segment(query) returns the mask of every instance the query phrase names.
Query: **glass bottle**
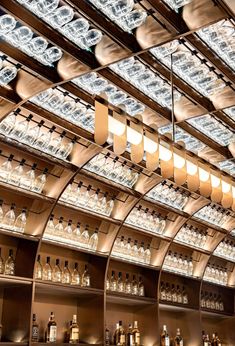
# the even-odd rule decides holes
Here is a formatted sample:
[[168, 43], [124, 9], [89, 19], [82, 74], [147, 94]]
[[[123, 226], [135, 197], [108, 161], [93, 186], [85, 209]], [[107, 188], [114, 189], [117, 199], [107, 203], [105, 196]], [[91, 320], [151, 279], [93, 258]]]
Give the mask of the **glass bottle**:
[[125, 281], [124, 286], [124, 290], [126, 294], [132, 294], [132, 287], [131, 283], [129, 279], [129, 275], [127, 272]]
[[32, 187], [32, 191], [39, 193], [41, 193], [45, 185], [47, 178], [48, 168], [45, 168], [42, 173], [43, 174], [41, 174], [35, 179]]
[[45, 232], [46, 235], [54, 235], [55, 230], [55, 226], [53, 221], [54, 217], [54, 216], [52, 213], [47, 224]]
[[47, 281], [52, 281], [52, 269], [50, 263], [50, 258], [48, 255], [46, 258], [46, 262], [44, 266], [43, 267], [42, 276], [42, 280]]
[[51, 313], [47, 327], [47, 330], [46, 335], [47, 335], [46, 340], [49, 344], [50, 343], [56, 342], [57, 338], [57, 325], [55, 319], [54, 313], [52, 311]]
[[85, 287], [89, 287], [91, 286], [90, 279], [90, 275], [88, 271], [88, 267], [89, 266], [85, 265], [85, 269], [82, 275], [82, 286]]
[[42, 280], [42, 276], [43, 270], [41, 263], [41, 257], [42, 256], [38, 255], [37, 260], [35, 267], [35, 279], [38, 280]]
[[163, 325], [163, 330], [161, 334], [161, 346], [170, 346], [170, 339], [169, 334], [168, 334], [166, 325]]
[[112, 291], [116, 292], [117, 290], [117, 280], [115, 276], [115, 271], [113, 271], [111, 272], [110, 285], [110, 291]]
[[116, 345], [125, 346], [126, 342], [126, 336], [125, 331], [122, 325], [122, 321], [119, 321], [119, 327], [117, 335]]
[[1, 247], [0, 250], [0, 274], [3, 274], [4, 272], [4, 261], [1, 254]]
[[106, 325], [105, 332], [105, 346], [110, 346], [110, 332], [107, 326]]
[[8, 177], [8, 183], [18, 186], [22, 177], [24, 172], [24, 168], [23, 168], [25, 161], [25, 159], [22, 159], [19, 164], [19, 165], [14, 168], [10, 173]]
[[4, 86], [3, 87], [9, 84], [17, 75], [18, 69], [19, 69], [19, 65], [13, 66], [15, 65], [8, 65], [4, 67], [0, 70], [0, 86]]
[[160, 300], [164, 301], [165, 299], [166, 301], [166, 291], [164, 282], [162, 281], [160, 285]]
[[7, 182], [9, 178], [12, 171], [12, 163], [11, 163], [13, 159], [14, 155], [11, 154], [7, 160], [8, 161], [6, 161], [1, 165], [0, 170], [0, 180], [3, 181]]
[[132, 328], [132, 324], [129, 324], [129, 326], [127, 334], [127, 338], [126, 342], [127, 346], [131, 346], [135, 345], [133, 335]]
[[171, 292], [172, 298], [172, 302], [175, 302], [173, 303], [177, 302], [177, 292], [175, 288], [175, 286], [173, 283], [172, 286]]
[[77, 315], [73, 315], [72, 323], [70, 327], [69, 338], [69, 343], [75, 344], [79, 343], [79, 327], [77, 321]]
[[71, 285], [76, 285], [80, 286], [81, 284], [81, 278], [78, 268], [78, 264], [79, 263], [75, 262], [74, 268], [72, 272], [71, 279]]
[[84, 230], [81, 235], [80, 239], [81, 243], [82, 246], [87, 247], [88, 247], [90, 235], [89, 237], [88, 227], [90, 226], [86, 225]]
[[67, 284], [71, 284], [71, 275], [70, 271], [68, 267], [68, 262], [66, 259], [64, 267], [62, 274], [62, 283]]
[[136, 280], [136, 276], [134, 275], [133, 274], [133, 279], [131, 285], [131, 293], [134, 295], [138, 295], [138, 284]]
[[117, 286], [117, 291], [123, 293], [124, 291], [124, 283], [122, 277], [122, 273], [120, 272], [118, 273]]
[[182, 290], [183, 305], [184, 304], [188, 304], [188, 295], [186, 291], [185, 292], [185, 288], [183, 285]]
[[15, 208], [15, 204], [13, 203], [11, 206], [10, 210], [4, 215], [3, 222], [2, 222], [4, 226], [4, 228], [13, 230], [14, 229], [15, 219], [15, 211], [14, 213]]
[[47, 148], [51, 140], [52, 135], [56, 128], [55, 126], [52, 126], [50, 130], [46, 132], [41, 133], [34, 143], [34, 147], [36, 147], [38, 149], [43, 151], [46, 147]]
[[181, 290], [178, 284], [177, 287], [177, 291], [176, 289], [177, 295], [177, 303], [182, 304], [183, 303], [183, 299]]
[[181, 329], [177, 328], [177, 332], [175, 337], [174, 340], [174, 346], [183, 346], [183, 339], [181, 335], [180, 330]]
[[31, 114], [27, 117], [27, 118], [19, 122], [16, 122], [14, 127], [12, 131], [10, 133], [10, 137], [15, 139], [17, 140], [21, 140], [25, 135], [28, 130], [29, 126], [29, 123], [33, 117]]
[[98, 228], [96, 228], [96, 229], [92, 236], [90, 237], [88, 245], [89, 249], [93, 250], [94, 251], [98, 250], [97, 249], [98, 243]]
[[18, 216], [15, 221], [14, 225], [14, 229], [15, 231], [23, 233], [25, 230], [26, 223], [27, 221], [26, 212], [26, 208], [23, 208], [22, 212]]
[[146, 264], [150, 264], [151, 256], [150, 244], [148, 244], [146, 249], [144, 253], [144, 260]]
[[141, 277], [139, 277], [138, 288], [138, 295], [141, 296], [145, 296], [145, 291], [143, 282]]
[[63, 225], [63, 219], [65, 218], [61, 217], [60, 216], [59, 221], [55, 227], [55, 232], [54, 232], [56, 237], [63, 237], [64, 228]]
[[37, 314], [33, 314], [32, 323], [32, 332], [31, 341], [34, 342], [38, 342], [39, 340], [39, 326], [37, 322], [36, 315]]
[[[17, 114], [20, 112], [18, 111], [15, 112], [10, 114], [6, 117], [0, 122], [0, 133], [7, 135], [11, 132], [15, 125], [16, 121]], [[1, 86], [1, 81], [0, 84]]]
[[56, 259], [55, 265], [52, 271], [52, 280], [53, 282], [57, 282], [57, 283], [62, 281], [62, 272], [60, 268], [60, 263], [59, 259]]
[[72, 238], [74, 242], [76, 242], [80, 243], [81, 239], [80, 240], [81, 236], [80, 227], [80, 222], [78, 222], [76, 227], [73, 231]]
[[135, 346], [140, 346], [140, 332], [138, 326], [138, 321], [134, 321], [134, 326], [132, 331], [133, 335], [134, 343]]
[[9, 256], [5, 263], [4, 271], [4, 275], [15, 275], [15, 261], [13, 257], [13, 251], [11, 248], [9, 251]]
[[71, 242], [72, 235], [73, 231], [72, 226], [72, 220], [70, 220], [72, 219], [68, 220], [68, 224], [67, 225], [64, 229], [64, 238], [68, 240], [68, 242]]
[[31, 190], [33, 186], [35, 179], [35, 172], [37, 165], [35, 162], [30, 169], [23, 175], [20, 181], [20, 187], [24, 188], [28, 190]]

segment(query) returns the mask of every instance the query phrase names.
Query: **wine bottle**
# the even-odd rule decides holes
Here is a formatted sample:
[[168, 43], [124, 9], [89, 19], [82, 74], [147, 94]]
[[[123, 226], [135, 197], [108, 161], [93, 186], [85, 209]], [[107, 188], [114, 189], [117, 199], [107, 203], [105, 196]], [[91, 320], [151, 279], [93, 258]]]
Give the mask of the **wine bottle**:
[[55, 319], [54, 313], [52, 311], [51, 313], [47, 327], [46, 340], [46, 342], [50, 343], [52, 342], [56, 342], [57, 338], [57, 325]]

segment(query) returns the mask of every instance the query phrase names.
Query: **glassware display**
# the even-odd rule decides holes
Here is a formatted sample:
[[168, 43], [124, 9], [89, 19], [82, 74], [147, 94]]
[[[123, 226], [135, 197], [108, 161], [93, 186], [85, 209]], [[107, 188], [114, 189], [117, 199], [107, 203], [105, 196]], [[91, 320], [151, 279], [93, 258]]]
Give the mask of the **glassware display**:
[[97, 155], [84, 166], [84, 169], [101, 176], [107, 179], [130, 188], [132, 188], [138, 180], [139, 174], [135, 169], [134, 171], [134, 165], [130, 167], [128, 166], [126, 161], [120, 162], [116, 159], [111, 159], [109, 153], [105, 155], [101, 154]]
[[[21, 25], [20, 22], [16, 21], [14, 17], [7, 14], [5, 14], [0, 17], [0, 37], [11, 45], [22, 51], [30, 57], [35, 59], [44, 65], [48, 66], [53, 67], [55, 62], [59, 61], [62, 57], [63, 53], [61, 49], [55, 46], [48, 47], [49, 43], [46, 39], [40, 36], [34, 36], [36, 35], [29, 27]], [[1, 70], [0, 72], [0, 81], [1, 79]]]
[[86, 104], [81, 102], [77, 99], [75, 95], [71, 94], [67, 94], [62, 90], [57, 88], [55, 89], [49, 89], [43, 92], [38, 94], [30, 99], [31, 102], [61, 117], [74, 124], [85, 129], [90, 132], [94, 133], [94, 120], [95, 118], [94, 111], [91, 107]]
[[98, 76], [98, 74], [94, 72], [91, 72], [76, 78], [71, 81], [84, 90], [93, 95], [105, 94], [107, 98], [108, 102], [116, 106], [123, 106], [129, 115], [134, 116], [137, 114], [141, 114], [145, 110], [145, 106], [131, 97], [130, 97], [125, 93], [109, 82], [105, 79]]
[[235, 71], [234, 52], [234, 42], [235, 44], [234, 35], [235, 30], [233, 23], [229, 20], [222, 20], [216, 23], [201, 29], [196, 32], [197, 34], [205, 43], [208, 46], [227, 64]]
[[227, 211], [221, 207], [211, 204], [202, 208], [194, 214], [195, 217], [215, 225], [219, 227], [223, 227], [224, 224], [229, 220], [231, 216], [229, 211]]
[[99, 238], [98, 231], [97, 227], [94, 232], [90, 230], [89, 225], [81, 225], [79, 221], [75, 226], [71, 220], [65, 221], [63, 217], [61, 217], [58, 219], [54, 218], [54, 215], [51, 215], [46, 227], [45, 232], [42, 239], [50, 240], [56, 242], [67, 244], [80, 248], [83, 248], [90, 251], [97, 251], [98, 242]]
[[119, 237], [115, 240], [114, 245], [112, 251], [112, 256], [120, 258], [122, 258], [131, 262], [136, 262], [149, 265], [151, 262], [152, 251], [149, 243], [146, 247], [143, 241], [139, 245], [137, 240], [132, 241], [130, 237], [126, 239], [122, 235], [120, 239]]
[[197, 247], [201, 249], [205, 249], [205, 245], [208, 239], [208, 236], [207, 231], [203, 231], [198, 229], [198, 228], [188, 225], [184, 225], [186, 226], [183, 226], [177, 234], [176, 233], [175, 241], [179, 243], [184, 243], [192, 246], [193, 247]]
[[110, 0], [90, 0], [90, 2], [106, 15], [108, 19], [112, 21], [122, 28], [125, 31], [131, 33], [136, 28], [142, 25], [145, 21], [147, 16], [147, 12], [143, 9], [134, 9], [134, 0], [120, 0], [116, 1]]
[[14, 155], [10, 155], [7, 160], [2, 163], [0, 167], [0, 181], [1, 181], [35, 192], [40, 193], [42, 192], [47, 180], [48, 168], [43, 169], [45, 170], [39, 171], [36, 175], [35, 172], [37, 165], [34, 163], [30, 169], [24, 158], [19, 162], [13, 161]]
[[[185, 146], [186, 149], [193, 152], [193, 153], [197, 154], [207, 146], [202, 142], [193, 136], [176, 125], [175, 128], [175, 142], [184, 142]], [[164, 135], [167, 133], [173, 134], [171, 133], [173, 132], [172, 125], [170, 124], [159, 128], [158, 131], [159, 133]]]
[[11, 206], [5, 204], [4, 205], [2, 200], [0, 200], [0, 227], [6, 230], [15, 231], [15, 232], [24, 233], [26, 225], [27, 219], [27, 208], [22, 208], [20, 212], [18, 212], [18, 207], [16, 213], [16, 207], [14, 203], [11, 204]]
[[101, 192], [100, 189], [93, 190], [91, 185], [85, 186], [84, 187], [83, 182], [76, 183], [74, 182], [69, 184], [61, 196], [60, 201], [64, 202], [64, 203], [90, 210], [106, 216], [110, 216], [114, 205], [115, 197], [114, 195], [111, 199], [107, 192], [105, 193]]
[[132, 225], [141, 229], [158, 234], [163, 234], [165, 230], [166, 224], [166, 217], [163, 217], [154, 211], [150, 211], [149, 208], [143, 208], [140, 204], [140, 206], [133, 209], [130, 213], [126, 219], [125, 223], [128, 224]]
[[224, 258], [230, 261], [235, 262], [235, 245], [233, 241], [227, 240], [223, 240], [217, 247], [214, 251], [214, 255]]
[[224, 304], [220, 294], [212, 293], [213, 292], [202, 291], [201, 293], [201, 297], [200, 302], [201, 308], [205, 308], [207, 309], [220, 311], [224, 311]]
[[234, 177], [235, 175], [235, 162], [234, 162], [231, 160], [226, 160], [218, 162], [217, 161], [216, 166], [220, 169], [224, 171]]
[[165, 181], [163, 181], [147, 193], [146, 197], [161, 202], [179, 210], [183, 210], [183, 209], [187, 203], [189, 198], [189, 193], [180, 189], [179, 187], [175, 188], [172, 183], [171, 185]]
[[4, 271], [4, 275], [15, 275], [15, 260], [13, 256], [13, 251], [11, 248], [9, 251], [9, 256], [5, 262]]
[[35, 279], [57, 283], [81, 286], [84, 287], [90, 287], [90, 276], [87, 265], [84, 266], [84, 269], [81, 275], [79, 268], [81, 269], [81, 267], [76, 261], [73, 266], [74, 267], [70, 266], [68, 259], [64, 261], [64, 265], [62, 268], [60, 264], [61, 263], [60, 259], [56, 258], [53, 266], [51, 263], [51, 257], [49, 256], [46, 257], [44, 266], [41, 263], [41, 255], [39, 255], [36, 264]]
[[132, 281], [130, 278], [130, 274], [128, 273], [124, 276], [122, 272], [119, 272], [117, 277], [114, 270], [112, 270], [110, 276], [109, 274], [106, 280], [106, 287], [107, 291], [123, 293], [132, 295], [143, 296], [145, 295], [145, 291], [143, 282], [141, 277], [140, 275], [137, 281], [136, 276], [137, 275], [132, 275]]
[[[7, 86], [10, 82], [14, 80], [17, 75], [19, 67], [20, 67], [19, 65], [15, 65], [8, 63], [1, 64], [2, 60], [0, 57], [0, 86], [5, 87], [3, 86]], [[1, 34], [0, 36], [1, 38]]]
[[224, 109], [223, 108], [223, 112], [227, 115], [234, 121], [235, 121], [235, 106], [231, 107], [228, 108]]
[[189, 304], [188, 297], [188, 295], [186, 291], [184, 286], [177, 285], [168, 283], [161, 282], [160, 287], [160, 300], [163, 302], [168, 302], [182, 304]]
[[163, 265], [163, 270], [164, 270], [180, 274], [180, 275], [189, 276], [193, 276], [194, 266], [192, 257], [187, 256], [176, 252], [169, 251], [165, 258]]
[[207, 136], [218, 143], [223, 146], [227, 146], [232, 142], [234, 141], [235, 137], [234, 132], [220, 120], [218, 120], [214, 117], [208, 114], [208, 115], [199, 116], [191, 119], [187, 120], [188, 123]]
[[[164, 107], [171, 108], [171, 88], [169, 83], [164, 80], [156, 73], [146, 66], [136, 58], [132, 57], [111, 65], [109, 67], [117, 74], [123, 78], [128, 82], [141, 91], [149, 97]], [[181, 93], [174, 88], [174, 98], [177, 102], [181, 97]]]
[[90, 29], [90, 23], [84, 18], [79, 16], [79, 14], [73, 10], [71, 6], [65, 5], [59, 6], [59, 1], [38, 1], [16, 0], [20, 3], [27, 8], [34, 14], [50, 25], [56, 30], [71, 41], [76, 45], [82, 49], [86, 49], [87, 50], [99, 43], [102, 38], [102, 32], [97, 29]]
[[165, 3], [169, 6], [175, 11], [178, 12], [179, 9], [184, 6], [190, 3], [191, 2], [193, 1], [191, 0], [164, 0]]
[[203, 280], [211, 282], [222, 285], [227, 285], [228, 283], [228, 272], [226, 268], [219, 266], [214, 265], [210, 263], [209, 263], [206, 268], [205, 271], [203, 278]]
[[[22, 138], [24, 143], [25, 144], [36, 149], [63, 160], [67, 160], [73, 149], [74, 145], [76, 141], [76, 137], [68, 141], [68, 138], [64, 136], [67, 133], [59, 134], [55, 131], [57, 127], [53, 126], [48, 130], [48, 128], [41, 125], [39, 131], [34, 131], [37, 133], [37, 137], [32, 141], [32, 129], [35, 125], [32, 114], [23, 120], [15, 121], [15, 114], [9, 114], [0, 124], [0, 133], [6, 136], [6, 135], [11, 139], [16, 140], [22, 142]], [[58, 143], [58, 147], [54, 149], [55, 141]], [[59, 137], [61, 141], [57, 139]]]
[[199, 92], [205, 96], [208, 97], [213, 94], [218, 92], [226, 86], [223, 80], [219, 79], [215, 73], [211, 71], [210, 67], [203, 63], [201, 58], [193, 54], [193, 48], [185, 44], [180, 46], [179, 41], [175, 40], [161, 46], [151, 49], [150, 52], [159, 60], [170, 69], [171, 67], [171, 62], [173, 65], [173, 71], [181, 78], [187, 83], [194, 88]]

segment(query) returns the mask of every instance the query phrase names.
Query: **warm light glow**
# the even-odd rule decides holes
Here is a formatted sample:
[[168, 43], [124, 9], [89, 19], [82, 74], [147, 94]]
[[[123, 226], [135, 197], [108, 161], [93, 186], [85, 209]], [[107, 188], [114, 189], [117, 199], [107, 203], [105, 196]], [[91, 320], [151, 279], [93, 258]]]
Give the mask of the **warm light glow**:
[[231, 186], [231, 185], [222, 180], [222, 191], [223, 193], [227, 193], [230, 192]]
[[212, 187], [216, 188], [219, 187], [220, 183], [220, 179], [212, 174], [211, 175], [211, 181]]
[[155, 153], [158, 149], [158, 143], [157, 143], [145, 136], [144, 137], [144, 150], [151, 154]]
[[174, 167], [179, 168], [177, 169], [181, 169], [185, 166], [185, 162], [186, 162], [184, 158], [183, 157], [178, 155], [175, 153], [173, 154], [174, 162]]
[[232, 187], [232, 193], [234, 199], [235, 197], [235, 187], [233, 185]]
[[141, 143], [143, 137], [144, 136], [135, 130], [129, 127], [127, 127], [127, 141], [134, 145], [137, 145]]
[[120, 136], [122, 136], [124, 134], [125, 130], [125, 125], [119, 121], [114, 118], [110, 116], [108, 118], [108, 122], [109, 132], [110, 132], [115, 135]]
[[189, 161], [186, 161], [186, 166], [187, 174], [191, 175], [192, 176], [196, 174], [197, 172], [197, 165], [196, 165]]
[[199, 177], [200, 181], [204, 182], [208, 181], [208, 180], [210, 176], [209, 172], [208, 172], [205, 170], [199, 167]]
[[172, 152], [168, 149], [165, 147], [161, 145], [159, 145], [159, 158], [164, 161], [169, 161], [172, 157]]

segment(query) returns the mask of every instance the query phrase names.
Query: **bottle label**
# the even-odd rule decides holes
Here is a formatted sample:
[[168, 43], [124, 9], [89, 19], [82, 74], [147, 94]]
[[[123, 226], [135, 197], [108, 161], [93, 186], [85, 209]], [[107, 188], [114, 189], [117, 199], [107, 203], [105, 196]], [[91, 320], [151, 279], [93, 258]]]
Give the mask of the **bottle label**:
[[167, 335], [165, 338], [165, 346], [170, 346], [170, 339]]
[[57, 330], [57, 326], [50, 326], [49, 335], [49, 342], [56, 342]]
[[135, 334], [135, 343], [136, 345], [140, 345], [140, 333], [138, 332], [136, 333]]
[[179, 346], [183, 346], [183, 340], [180, 340]]
[[130, 341], [129, 339], [130, 343], [130, 346], [134, 346], [135, 344], [133, 339], [133, 335], [130, 335]]
[[123, 335], [120, 335], [120, 342], [121, 346], [123, 344], [125, 344], [125, 335], [121, 334]]
[[39, 337], [39, 330], [37, 326], [33, 326], [32, 329], [32, 340], [33, 340], [37, 341]]
[[72, 340], [78, 340], [79, 338], [79, 329], [77, 328], [72, 328], [71, 339]]

